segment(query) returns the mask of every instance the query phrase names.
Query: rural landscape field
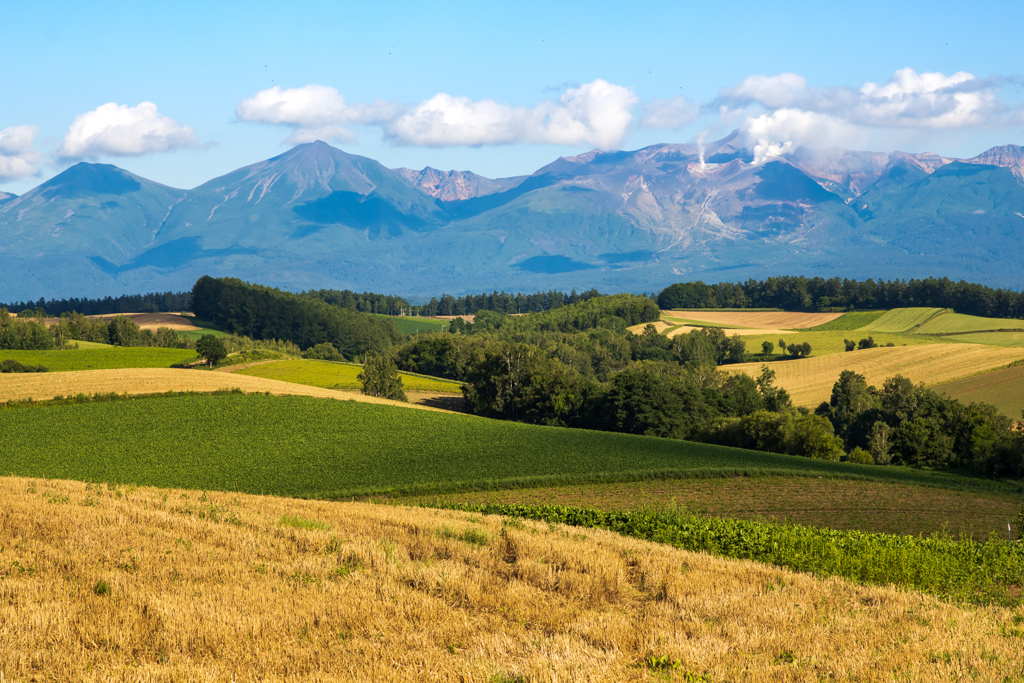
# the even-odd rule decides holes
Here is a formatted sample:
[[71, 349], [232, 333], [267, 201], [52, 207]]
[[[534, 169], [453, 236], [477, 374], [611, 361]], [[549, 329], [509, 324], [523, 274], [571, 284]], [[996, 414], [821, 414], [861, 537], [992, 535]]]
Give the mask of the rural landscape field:
[[0, 683], [252, 681], [527, 683], [876, 683], [1024, 682], [1024, 89], [1019, 66], [1024, 4], [864, 3], [540, 3], [227, 3], [6, 3], [3, 12], [4, 101], [0, 109]]

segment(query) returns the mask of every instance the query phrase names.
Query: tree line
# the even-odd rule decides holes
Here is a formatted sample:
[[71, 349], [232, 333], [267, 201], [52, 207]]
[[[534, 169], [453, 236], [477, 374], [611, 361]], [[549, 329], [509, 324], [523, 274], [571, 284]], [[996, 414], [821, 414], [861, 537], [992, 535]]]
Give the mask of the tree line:
[[52, 317], [58, 317], [65, 313], [76, 312], [86, 316], [97, 315], [109, 315], [140, 312], [144, 313], [155, 312], [175, 312], [191, 310], [191, 292], [155, 292], [153, 293], [126, 295], [93, 299], [87, 298], [52, 299], [48, 300], [41, 298], [37, 301], [15, 302], [0, 304], [0, 308], [5, 308], [16, 313], [29, 310], [33, 315], [39, 311], [45, 311]]
[[925, 307], [950, 308], [960, 313], [987, 317], [1010, 318], [1024, 318], [1024, 293], [1008, 289], [994, 289], [983, 285], [941, 278], [881, 280], [869, 279], [862, 281], [848, 279], [793, 276], [785, 276], [735, 283], [706, 284], [700, 281], [674, 284], [661, 291], [656, 299], [662, 309], [715, 308], [777, 308], [789, 311], [840, 311], [858, 309], [889, 309], [903, 307]]

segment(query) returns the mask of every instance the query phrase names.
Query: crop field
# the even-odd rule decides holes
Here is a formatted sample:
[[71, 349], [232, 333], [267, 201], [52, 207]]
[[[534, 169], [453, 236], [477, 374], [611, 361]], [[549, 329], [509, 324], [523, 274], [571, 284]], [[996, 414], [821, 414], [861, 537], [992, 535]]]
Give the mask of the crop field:
[[944, 312], [930, 319], [914, 331], [918, 334], [949, 334], [990, 331], [1001, 331], [1015, 330], [1024, 332], [1024, 320], [1012, 319], [989, 318], [960, 314], [949, 312]]
[[[331, 389], [360, 389], [361, 385], [356, 378], [362, 370], [362, 365], [312, 360], [289, 360], [259, 365], [237, 371], [235, 374], [257, 377]], [[449, 380], [399, 372], [405, 390], [416, 391], [461, 394], [461, 383]]]
[[937, 385], [932, 387], [937, 391], [948, 395], [966, 404], [973, 402], [986, 402], [994, 405], [1003, 413], [1014, 420], [1021, 420], [1024, 409], [1024, 364], [1011, 367], [999, 369], [979, 375]]
[[54, 372], [126, 368], [168, 368], [173, 365], [197, 361], [196, 351], [187, 349], [169, 349], [142, 347], [116, 347], [105, 345], [95, 345], [99, 348], [87, 348], [80, 342], [80, 349], [70, 350], [33, 351], [27, 350], [0, 350], [0, 360], [13, 359], [25, 364], [41, 365]]
[[772, 311], [728, 311], [712, 312], [701, 310], [675, 310], [668, 312], [663, 312], [662, 316], [695, 321], [712, 323], [718, 326], [744, 328], [779, 329], [804, 329], [827, 323], [840, 317], [843, 313], [815, 313]]
[[[1002, 367], [1014, 361], [1024, 358], [1024, 350], [972, 344], [931, 344], [913, 347], [874, 348], [774, 363], [770, 366], [776, 373], [776, 384], [790, 392], [795, 405], [813, 407], [829, 399], [834, 384], [843, 370], [851, 370], [865, 376], [868, 384], [880, 387], [885, 379], [900, 374], [917, 383], [921, 382], [930, 385]], [[721, 369], [731, 372], [744, 372], [756, 378], [761, 370], [761, 362], [725, 366]]]
[[856, 330], [872, 324], [888, 311], [882, 310], [877, 310], [875, 311], [852, 311], [844, 313], [839, 317], [831, 321], [816, 326], [810, 329], [817, 331], [847, 331]]
[[[465, 492], [443, 496], [445, 503], [551, 505], [591, 508], [606, 511], [683, 509], [697, 514], [728, 518], [777, 521], [829, 528], [912, 535], [949, 534], [955, 537], [964, 534], [984, 541], [991, 535], [1004, 540], [1007, 534], [1006, 519], [1016, 520], [1021, 504], [1020, 495], [996, 495], [900, 484], [801, 477], [764, 476], [665, 480], [574, 485], [515, 490]], [[424, 496], [412, 498], [396, 498], [397, 502], [432, 503], [436, 497]]]
[[605, 531], [462, 512], [165, 489], [99, 486], [69, 481], [40, 481], [0, 477], [5, 510], [0, 529], [0, 620], [6, 631], [0, 666], [8, 680], [255, 680], [433, 681], [654, 680], [882, 680], [951, 681], [969, 670], [979, 680], [1002, 680], [1024, 668], [1019, 611], [997, 606], [957, 606], [917, 592], [816, 577], [767, 565], [690, 552]]
[[897, 308], [886, 312], [874, 321], [857, 329], [858, 332], [881, 333], [905, 333], [913, 331], [918, 327], [945, 310], [940, 308]]
[[434, 410], [441, 408], [431, 407], [431, 395], [421, 396], [425, 401], [407, 403], [367, 396], [357, 391], [341, 391], [226, 372], [182, 369], [149, 368], [145, 369], [115, 369], [53, 373], [32, 373], [5, 375], [0, 385], [0, 401], [48, 400], [58, 396], [109, 394], [145, 395], [172, 392], [210, 392], [235, 389], [248, 393], [307, 396]]
[[[857, 478], [1001, 492], [1016, 491], [1014, 485], [930, 471], [833, 462], [650, 437], [529, 425], [450, 413], [394, 409], [390, 406], [304, 397], [230, 394], [181, 396], [0, 410], [0, 432], [5, 435], [0, 472], [14, 475], [294, 496], [343, 497], [375, 493], [425, 493], [491, 488], [742, 473]], [[228, 381], [231, 375], [200, 372]], [[46, 449], [40, 449], [40, 434], [47, 434]]]

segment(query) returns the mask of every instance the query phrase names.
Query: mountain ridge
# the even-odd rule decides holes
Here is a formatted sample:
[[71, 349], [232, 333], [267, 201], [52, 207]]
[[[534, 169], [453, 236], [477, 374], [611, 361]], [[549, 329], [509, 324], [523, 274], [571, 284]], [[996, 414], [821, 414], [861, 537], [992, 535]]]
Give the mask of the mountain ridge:
[[17, 198], [0, 196], [0, 289], [8, 300], [74, 293], [91, 295], [187, 288], [202, 274], [233, 276], [291, 289], [328, 287], [385, 291], [412, 296], [500, 289], [597, 288], [608, 290], [653, 291], [679, 280], [793, 274], [886, 277], [948, 276], [1019, 288], [1020, 233], [1024, 226], [1024, 150], [1016, 145], [996, 146], [970, 159], [954, 159], [933, 154], [801, 148], [755, 165], [735, 133], [720, 140], [686, 144], [665, 143], [634, 150], [589, 152], [557, 159], [527, 176], [491, 179], [464, 171], [393, 169], [321, 142], [306, 143], [185, 190], [167, 187], [107, 164], [77, 164]]

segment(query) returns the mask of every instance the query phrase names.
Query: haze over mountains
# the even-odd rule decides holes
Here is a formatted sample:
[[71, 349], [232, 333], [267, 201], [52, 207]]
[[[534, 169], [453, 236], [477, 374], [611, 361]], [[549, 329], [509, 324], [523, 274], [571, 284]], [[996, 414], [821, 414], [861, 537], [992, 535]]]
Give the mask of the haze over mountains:
[[704, 145], [660, 144], [634, 151], [594, 152], [557, 160], [526, 177], [490, 179], [468, 172], [394, 169], [318, 142], [300, 145], [276, 157], [237, 170], [188, 191], [167, 187], [109, 165], [80, 163], [18, 197], [0, 192], [0, 301], [57, 296], [98, 296], [189, 288], [200, 275], [231, 276], [287, 289], [330, 288], [379, 291], [415, 297], [483, 291], [598, 288], [603, 291], [654, 291], [683, 280], [721, 281], [789, 274], [869, 278], [948, 277], [1019, 289], [1024, 221], [1024, 150], [1017, 145], [998, 146], [971, 159], [957, 160], [926, 154], [857, 152], [840, 149], [804, 149], [756, 164], [735, 135]]

